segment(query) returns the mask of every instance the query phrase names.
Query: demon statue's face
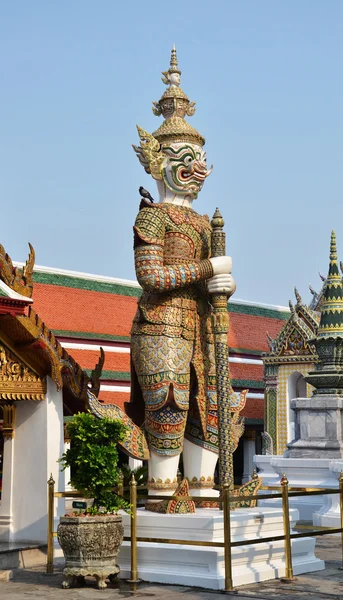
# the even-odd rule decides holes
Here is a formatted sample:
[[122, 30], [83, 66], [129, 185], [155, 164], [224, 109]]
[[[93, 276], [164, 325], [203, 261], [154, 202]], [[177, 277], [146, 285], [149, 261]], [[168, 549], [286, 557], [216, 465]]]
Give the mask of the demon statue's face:
[[164, 199], [163, 187], [176, 196], [189, 196], [190, 199], [195, 199], [200, 191], [205, 180], [212, 171], [213, 166], [207, 170], [206, 159], [206, 154], [201, 145], [189, 142], [173, 142], [161, 144], [153, 135], [138, 127], [140, 142], [140, 146], [133, 146], [141, 164], [147, 173], [151, 174], [158, 184], [160, 194]]
[[188, 143], [174, 143], [163, 147], [163, 153], [166, 155], [162, 165], [162, 177], [167, 187], [175, 194], [180, 194], [191, 193], [194, 199], [200, 191], [206, 178], [212, 171], [212, 166], [208, 171], [206, 163], [206, 153], [200, 145]]

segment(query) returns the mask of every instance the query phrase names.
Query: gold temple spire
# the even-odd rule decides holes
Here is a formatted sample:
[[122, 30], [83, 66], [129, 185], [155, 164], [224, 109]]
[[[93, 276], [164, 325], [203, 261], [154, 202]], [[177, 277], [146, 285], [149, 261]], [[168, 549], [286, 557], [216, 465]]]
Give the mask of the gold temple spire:
[[332, 230], [330, 244], [330, 259], [331, 261], [335, 261], [338, 259], [336, 241], [336, 234], [334, 230]]
[[323, 300], [321, 307], [321, 318], [318, 330], [317, 339], [328, 336], [337, 337], [343, 337], [343, 285], [341, 276], [339, 270], [335, 231], [332, 231], [330, 243], [330, 259], [328, 275]]

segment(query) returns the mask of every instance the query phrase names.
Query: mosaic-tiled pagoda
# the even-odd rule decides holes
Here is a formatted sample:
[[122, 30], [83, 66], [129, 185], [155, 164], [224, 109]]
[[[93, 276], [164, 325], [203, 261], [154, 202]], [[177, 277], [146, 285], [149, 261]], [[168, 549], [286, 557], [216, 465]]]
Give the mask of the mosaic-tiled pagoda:
[[291, 400], [291, 407], [295, 412], [295, 440], [288, 445], [288, 456], [294, 458], [308, 457], [313, 458], [338, 458], [343, 457], [343, 289], [342, 278], [339, 271], [335, 232], [332, 232], [331, 238], [329, 271], [322, 303], [320, 321], [314, 344], [318, 358], [315, 368], [304, 379], [315, 388], [310, 398], [299, 398]]

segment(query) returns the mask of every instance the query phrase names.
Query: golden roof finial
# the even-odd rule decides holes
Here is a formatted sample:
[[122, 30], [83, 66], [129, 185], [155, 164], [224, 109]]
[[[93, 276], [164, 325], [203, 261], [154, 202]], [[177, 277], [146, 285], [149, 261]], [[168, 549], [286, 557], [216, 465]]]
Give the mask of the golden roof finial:
[[336, 234], [334, 230], [333, 229], [331, 233], [330, 248], [330, 260], [333, 261], [337, 260], [338, 256], [337, 253], [336, 238]]

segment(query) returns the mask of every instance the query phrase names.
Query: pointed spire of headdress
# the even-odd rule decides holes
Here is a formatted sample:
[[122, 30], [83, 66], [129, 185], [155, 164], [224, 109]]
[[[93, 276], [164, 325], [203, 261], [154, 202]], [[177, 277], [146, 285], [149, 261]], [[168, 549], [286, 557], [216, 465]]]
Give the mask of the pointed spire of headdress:
[[171, 54], [170, 67], [169, 72], [176, 72], [180, 74], [181, 76], [181, 72], [179, 68], [178, 69], [178, 64], [176, 48], [175, 44], [174, 43], [172, 49]]
[[174, 142], [194, 143], [203, 146], [206, 141], [197, 130], [190, 126], [184, 118], [195, 114], [195, 102], [190, 102], [187, 96], [180, 86], [181, 69], [179, 68], [175, 44], [171, 52], [170, 68], [166, 71], [162, 72], [162, 80], [164, 84], [168, 86], [166, 90], [158, 102], [153, 102], [153, 113], [157, 116], [163, 115], [165, 120], [162, 124], [152, 135], [163, 145], [168, 145]]
[[[179, 87], [180, 83], [181, 71], [178, 66], [178, 62], [175, 44], [174, 43], [171, 53], [170, 66], [167, 71], [162, 72], [163, 77], [161, 78], [163, 83], [167, 85]], [[180, 77], [172, 77], [173, 74], [178, 74]]]

